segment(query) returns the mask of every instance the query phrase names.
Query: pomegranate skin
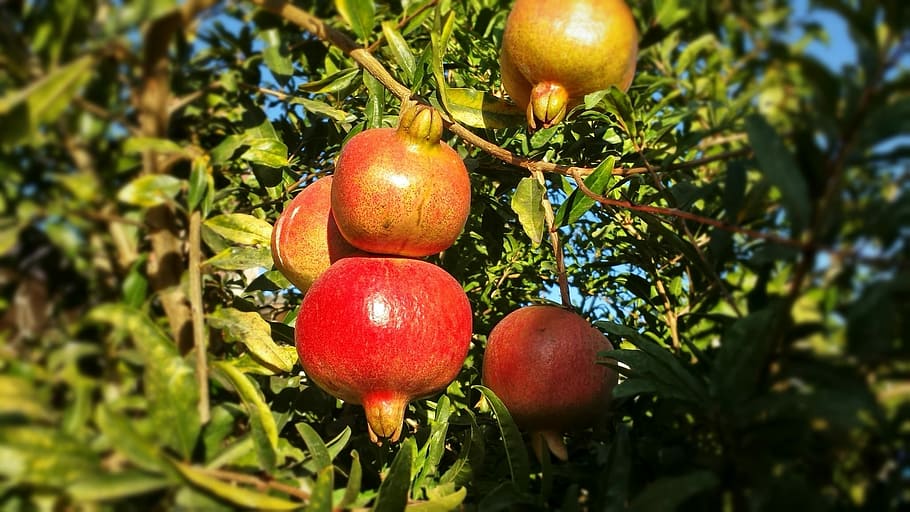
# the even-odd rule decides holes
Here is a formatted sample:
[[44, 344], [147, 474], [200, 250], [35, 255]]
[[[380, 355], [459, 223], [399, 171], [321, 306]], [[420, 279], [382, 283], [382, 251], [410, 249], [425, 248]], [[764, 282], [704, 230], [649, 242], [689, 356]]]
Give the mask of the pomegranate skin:
[[537, 305], [520, 308], [505, 317], [494, 327], [489, 337], [484, 355], [482, 377], [484, 384], [497, 394], [509, 411], [518, 425], [534, 432], [563, 432], [590, 426], [606, 409], [610, 402], [612, 390], [618, 380], [615, 372], [606, 366], [597, 364], [598, 352], [612, 349], [612, 345], [604, 335], [575, 313], [555, 306]]
[[416, 259], [377, 257], [351, 257], [337, 261], [314, 283], [302, 302], [295, 329], [296, 345], [300, 362], [307, 376], [328, 393], [347, 402], [364, 405], [371, 439], [390, 438], [394, 443], [400, 435], [405, 411], [409, 401], [431, 395], [444, 389], [459, 373], [470, 345], [472, 329], [472, 313], [470, 304], [459, 283], [440, 267]]
[[338, 230], [331, 208], [331, 191], [333, 179], [330, 175], [319, 179], [307, 186], [289, 202], [273, 226], [271, 241], [272, 256], [276, 267], [286, 278], [305, 294], [313, 281], [329, 267], [331, 263], [345, 257], [363, 253], [348, 243]]
[[367, 252], [412, 257], [423, 257], [443, 251], [452, 245], [460, 234], [470, 212], [471, 185], [466, 167], [457, 153], [442, 141], [421, 141], [394, 128], [377, 128], [363, 131], [350, 139], [342, 149], [337, 160], [332, 191], [332, 205], [338, 226], [345, 238], [353, 245]]
[[[543, 86], [540, 93], [559, 88], [566, 89], [559, 94], [567, 96], [566, 108], [579, 103], [585, 94], [615, 86], [627, 91], [634, 77], [638, 52], [638, 30], [632, 13], [624, 0], [516, 0], [506, 21], [500, 57], [503, 86], [515, 102], [522, 107], [534, 106], [539, 113], [541, 105], [553, 102], [545, 97], [536, 97], [532, 90], [539, 85]], [[560, 122], [563, 116], [552, 116], [552, 119], [539, 119], [544, 127]], [[529, 108], [529, 124], [536, 125]]]

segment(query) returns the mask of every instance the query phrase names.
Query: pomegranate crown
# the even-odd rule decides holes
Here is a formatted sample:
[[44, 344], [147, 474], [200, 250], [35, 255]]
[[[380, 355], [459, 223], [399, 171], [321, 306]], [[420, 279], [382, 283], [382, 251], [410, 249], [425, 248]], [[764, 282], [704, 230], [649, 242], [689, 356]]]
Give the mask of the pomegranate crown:
[[443, 124], [441, 114], [434, 108], [430, 106], [421, 104], [403, 105], [399, 119], [398, 133], [404, 136], [409, 140], [414, 143], [422, 145], [434, 145], [438, 143], [442, 136]]

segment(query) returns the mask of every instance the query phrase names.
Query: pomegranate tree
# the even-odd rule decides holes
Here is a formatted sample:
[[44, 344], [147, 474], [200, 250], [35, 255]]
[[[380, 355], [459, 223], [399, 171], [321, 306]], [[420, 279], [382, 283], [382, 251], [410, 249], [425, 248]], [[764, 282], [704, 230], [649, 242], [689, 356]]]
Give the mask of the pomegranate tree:
[[501, 74], [503, 85], [510, 97], [519, 105], [526, 108], [529, 126], [533, 129], [551, 126], [560, 122], [570, 107], [580, 102], [585, 94], [615, 86], [623, 90], [628, 90], [634, 75], [638, 51], [638, 33], [634, 17], [624, 0], [516, 0], [506, 22], [500, 57]]
[[305, 293], [316, 278], [329, 267], [331, 263], [341, 258], [355, 254], [362, 253], [345, 240], [338, 229], [331, 208], [332, 176], [327, 176], [312, 183], [295, 196], [287, 205], [273, 227], [271, 242], [272, 255], [276, 268], [292, 283]]
[[556, 306], [536, 305], [521, 308], [508, 314], [491, 331], [484, 354], [482, 377], [484, 384], [496, 393], [520, 427], [532, 432], [536, 450], [540, 449], [539, 441], [546, 442], [555, 455], [565, 460], [567, 452], [560, 433], [590, 426], [604, 413], [610, 401], [612, 390], [618, 380], [615, 372], [608, 367], [597, 363], [599, 352], [612, 349], [612, 345], [604, 335], [576, 313]]
[[472, 330], [472, 311], [467, 298], [458, 282], [441, 268], [421, 260], [383, 257], [349, 257], [336, 262], [314, 283], [302, 302], [295, 329], [296, 344], [301, 364], [307, 376], [331, 395], [350, 403], [363, 404], [371, 438], [375, 443], [386, 437], [394, 442], [399, 438], [407, 405], [411, 400], [431, 395], [442, 390], [457, 376], [469, 349]]
[[332, 193], [332, 205], [339, 230], [351, 244], [367, 252], [414, 257], [422, 257], [440, 252], [451, 246], [462, 231], [470, 210], [471, 187], [466, 167], [457, 153], [440, 139], [442, 134], [442, 121], [439, 113], [431, 107], [419, 106], [404, 109], [397, 129], [389, 128], [368, 129], [352, 137], [342, 148], [336, 163]]

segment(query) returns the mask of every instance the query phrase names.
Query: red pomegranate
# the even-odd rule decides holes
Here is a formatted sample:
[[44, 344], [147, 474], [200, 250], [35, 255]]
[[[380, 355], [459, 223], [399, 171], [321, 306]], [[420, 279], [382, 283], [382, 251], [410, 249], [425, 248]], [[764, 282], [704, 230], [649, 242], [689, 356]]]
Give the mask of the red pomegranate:
[[633, 15], [624, 0], [516, 0], [506, 22], [500, 58], [503, 85], [511, 98], [519, 105], [527, 108], [528, 123], [531, 129], [551, 126], [560, 122], [570, 107], [580, 102], [585, 94], [615, 86], [623, 90], [628, 90], [634, 75], [638, 51], [638, 32]]
[[343, 147], [336, 162], [335, 179], [332, 191], [332, 205], [338, 226], [345, 238], [353, 245], [367, 252], [414, 257], [421, 257], [437, 253], [450, 247], [462, 231], [470, 210], [471, 187], [466, 167], [457, 153], [440, 139], [442, 132], [442, 121], [438, 111], [429, 107], [420, 106], [404, 110], [398, 129], [386, 128], [368, 129], [352, 137]]
[[561, 433], [589, 426], [607, 409], [617, 377], [613, 370], [596, 362], [599, 352], [612, 349], [612, 345], [604, 335], [576, 313], [555, 306], [535, 305], [521, 308], [508, 314], [493, 329], [488, 339], [483, 361], [482, 378], [485, 385], [495, 392], [507, 408], [519, 426], [534, 433], [536, 450], [539, 440], [544, 440], [557, 456], [564, 459], [566, 455]]
[[362, 253], [345, 240], [338, 229], [331, 210], [331, 199], [332, 177], [328, 176], [317, 180], [306, 187], [291, 200], [285, 208], [273, 227], [271, 242], [272, 255], [276, 268], [292, 283], [304, 293], [308, 290], [313, 281], [327, 269], [331, 263], [341, 258]]
[[351, 257], [337, 261], [314, 283], [304, 298], [296, 323], [296, 344], [301, 364], [307, 376], [331, 395], [350, 403], [363, 404], [371, 438], [375, 443], [386, 437], [394, 442], [399, 438], [407, 405], [411, 400], [428, 396], [442, 390], [457, 376], [469, 349], [472, 330], [472, 311], [467, 298], [458, 282], [441, 268], [421, 260], [388, 257]]

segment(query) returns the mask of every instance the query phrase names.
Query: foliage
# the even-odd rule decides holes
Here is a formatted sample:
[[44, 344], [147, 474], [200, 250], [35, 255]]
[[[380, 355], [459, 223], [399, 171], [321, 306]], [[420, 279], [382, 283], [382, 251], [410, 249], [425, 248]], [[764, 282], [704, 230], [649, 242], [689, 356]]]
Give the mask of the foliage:
[[[287, 7], [282, 0], [17, 1], [0, 3], [0, 290], [0, 510], [268, 509], [485, 510], [886, 510], [908, 507], [910, 252], [910, 126], [910, 12], [904, 0], [812, 0], [847, 25], [857, 58], [836, 70], [804, 51], [827, 37], [824, 27], [795, 18], [789, 1], [701, 2], [682, 0], [631, 2], [642, 33], [638, 73], [628, 95], [613, 89], [592, 94], [558, 126], [529, 134], [521, 112], [501, 100], [497, 53], [509, 2], [323, 0]], [[394, 125], [403, 94], [396, 83], [458, 121], [446, 135], [471, 170], [474, 198], [469, 222], [455, 246], [432, 259], [462, 282], [474, 309], [474, 344], [460, 376], [443, 394], [411, 404], [403, 442], [391, 446], [370, 444], [361, 408], [333, 400], [298, 372], [292, 328], [301, 296], [272, 266], [268, 243], [271, 225], [298, 188], [329, 172], [343, 141], [365, 128]], [[607, 422], [567, 436], [569, 462], [533, 458], [503, 405], [479, 381], [484, 342], [494, 323], [518, 306], [559, 297], [562, 253], [570, 301], [618, 347], [602, 360], [623, 372]], [[467, 140], [472, 133], [500, 149]]]

